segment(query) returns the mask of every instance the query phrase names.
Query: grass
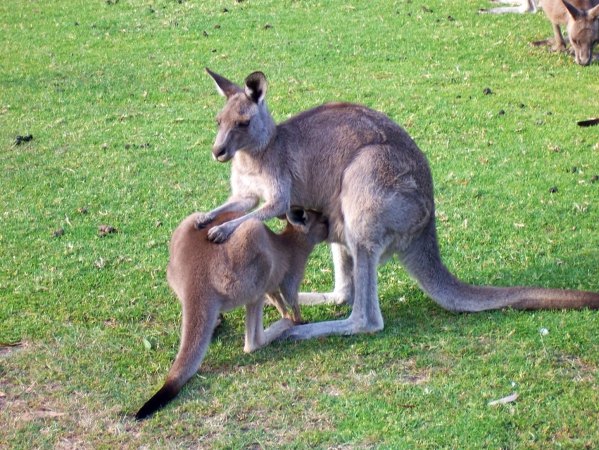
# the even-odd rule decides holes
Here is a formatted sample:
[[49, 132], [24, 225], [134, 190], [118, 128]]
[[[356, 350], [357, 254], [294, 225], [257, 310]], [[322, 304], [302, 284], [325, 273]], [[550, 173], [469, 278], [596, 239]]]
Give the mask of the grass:
[[[429, 158], [435, 180], [439, 233], [444, 261], [455, 274], [468, 282], [501, 285], [537, 285], [599, 291], [597, 265], [599, 184], [590, 181], [599, 171], [597, 130], [578, 128], [575, 121], [597, 116], [597, 63], [583, 69], [567, 57], [528, 45], [552, 33], [544, 14], [492, 16], [474, 14], [485, 0], [348, 1], [312, 0], [179, 1], [7, 1], [0, 4], [0, 163], [2, 170], [0, 201], [0, 447], [5, 448], [559, 448], [599, 447], [597, 372], [599, 322], [595, 311], [495, 312], [459, 316], [445, 312], [424, 296], [394, 260], [379, 269], [379, 291], [386, 327], [380, 334], [279, 343], [250, 355], [243, 354], [243, 310], [230, 313], [216, 335], [202, 367], [169, 407], [141, 424], [130, 417], [162, 383], [178, 347], [180, 308], [165, 280], [170, 233], [187, 214], [220, 205], [228, 195], [229, 167], [212, 161], [209, 152], [215, 133], [214, 116], [224, 102], [203, 70], [205, 66], [239, 82], [253, 70], [263, 70], [270, 81], [268, 104], [277, 121], [328, 100], [360, 102], [385, 113], [406, 128]], [[332, 284], [332, 267], [327, 247], [319, 247], [309, 265], [303, 290], [328, 290]], [[348, 307], [303, 307], [304, 318], [313, 321], [344, 317]], [[491, 407], [487, 403], [516, 391], [517, 402]], [[120, 231], [100, 238], [96, 228], [105, 223]], [[32, 133], [35, 139], [15, 146], [15, 136]]]

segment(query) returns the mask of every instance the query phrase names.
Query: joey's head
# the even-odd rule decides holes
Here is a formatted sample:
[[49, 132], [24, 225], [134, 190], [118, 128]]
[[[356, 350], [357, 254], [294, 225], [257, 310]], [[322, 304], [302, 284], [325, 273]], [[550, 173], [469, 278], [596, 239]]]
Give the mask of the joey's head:
[[243, 151], [253, 154], [259, 153], [267, 147], [274, 137], [276, 132], [276, 126], [266, 106], [265, 99], [268, 85], [263, 72], [255, 72], [249, 75], [245, 80], [243, 88], [206, 68], [209, 75], [214, 79], [219, 93], [226, 97], [227, 101], [224, 107], [217, 115], [218, 131], [212, 151], [214, 159], [220, 162], [225, 162], [233, 158], [237, 151]]
[[575, 53], [575, 59], [578, 64], [585, 66], [591, 64], [593, 57], [593, 50], [595, 45], [599, 40], [599, 25], [597, 19], [599, 16], [599, 5], [589, 10], [580, 10], [566, 0], [561, 0], [567, 9], [570, 16], [567, 27], [568, 33], [572, 47]]
[[286, 228], [283, 234], [293, 234], [296, 241], [301, 241], [310, 247], [310, 252], [316, 244], [324, 241], [328, 236], [329, 228], [327, 219], [321, 213], [310, 210], [305, 210], [299, 207], [292, 206], [286, 214], [286, 218], [288, 223]]

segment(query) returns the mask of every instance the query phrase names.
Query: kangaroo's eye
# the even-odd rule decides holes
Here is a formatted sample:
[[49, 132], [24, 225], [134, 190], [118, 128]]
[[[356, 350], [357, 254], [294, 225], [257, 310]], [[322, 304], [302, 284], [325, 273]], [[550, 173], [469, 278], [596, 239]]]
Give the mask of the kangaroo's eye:
[[220, 127], [221, 121], [220, 119], [216, 119], [217, 126], [218, 124]]
[[237, 122], [237, 126], [240, 128], [246, 128], [250, 125], [250, 121], [248, 119], [247, 121], [243, 121]]

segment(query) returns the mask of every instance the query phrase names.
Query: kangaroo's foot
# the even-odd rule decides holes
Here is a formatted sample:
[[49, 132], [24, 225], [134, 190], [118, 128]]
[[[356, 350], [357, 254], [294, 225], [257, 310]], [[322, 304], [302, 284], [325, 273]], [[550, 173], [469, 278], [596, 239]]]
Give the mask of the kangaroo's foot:
[[300, 293], [298, 298], [299, 304], [304, 305], [334, 304], [341, 305], [349, 305], [353, 304], [353, 297], [349, 294], [342, 292], [333, 291], [328, 293]]
[[555, 39], [553, 38], [549, 38], [544, 40], [534, 41], [531, 44], [531, 45], [536, 46], [551, 46], [555, 44]]
[[295, 326], [283, 332], [278, 338], [278, 340], [285, 339], [303, 340], [328, 336], [333, 335], [352, 335], [354, 334], [381, 331], [382, 326], [378, 324], [359, 324], [350, 318], [349, 319], [334, 321], [328, 321]]

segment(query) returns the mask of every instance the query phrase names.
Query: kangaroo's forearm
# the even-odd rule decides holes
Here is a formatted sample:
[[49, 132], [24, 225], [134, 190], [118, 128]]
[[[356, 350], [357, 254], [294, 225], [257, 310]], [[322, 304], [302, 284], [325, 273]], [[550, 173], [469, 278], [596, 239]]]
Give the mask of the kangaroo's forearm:
[[222, 213], [233, 212], [244, 212], [248, 211], [255, 207], [258, 203], [260, 199], [253, 197], [230, 197], [227, 202], [211, 211], [208, 214], [213, 218]]
[[253, 218], [262, 221], [268, 220], [285, 214], [290, 208], [290, 204], [289, 199], [281, 199], [265, 202], [262, 206], [246, 216], [246, 218]]

